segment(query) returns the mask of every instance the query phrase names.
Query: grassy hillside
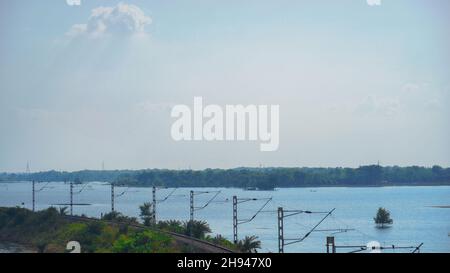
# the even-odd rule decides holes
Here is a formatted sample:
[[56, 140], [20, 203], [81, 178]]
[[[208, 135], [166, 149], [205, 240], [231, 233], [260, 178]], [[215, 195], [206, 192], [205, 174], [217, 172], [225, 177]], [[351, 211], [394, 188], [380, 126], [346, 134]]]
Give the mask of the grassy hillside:
[[[207, 234], [212, 232], [205, 221], [187, 221], [183, 222], [175, 220], [162, 221], [148, 226], [141, 225], [136, 218], [125, 216], [117, 212], [111, 212], [104, 215], [102, 219], [92, 219], [80, 217], [67, 217], [65, 208], [57, 209], [52, 207], [45, 210], [35, 212], [22, 208], [0, 208], [0, 242], [15, 243], [38, 252], [62, 253], [66, 251], [67, 242], [76, 241], [80, 243], [82, 252], [87, 253], [188, 253], [217, 251], [219, 245], [229, 250], [240, 252], [254, 252], [262, 246], [256, 236], [248, 236], [235, 244], [220, 235], [213, 237]], [[193, 241], [189, 236], [198, 239]]]
[[116, 252], [121, 253], [154, 253], [177, 252], [183, 252], [188, 247], [178, 243], [169, 236], [161, 232], [150, 230], [139, 230], [131, 228], [125, 223], [116, 225], [100, 222], [87, 223], [70, 221], [65, 218], [61, 212], [54, 208], [50, 208], [39, 212], [34, 212], [21, 208], [0, 208], [0, 239], [1, 241], [18, 243], [32, 248], [39, 252], [66, 252], [66, 246], [69, 241], [77, 241], [80, 243], [82, 252], [93, 253], [112, 253]]

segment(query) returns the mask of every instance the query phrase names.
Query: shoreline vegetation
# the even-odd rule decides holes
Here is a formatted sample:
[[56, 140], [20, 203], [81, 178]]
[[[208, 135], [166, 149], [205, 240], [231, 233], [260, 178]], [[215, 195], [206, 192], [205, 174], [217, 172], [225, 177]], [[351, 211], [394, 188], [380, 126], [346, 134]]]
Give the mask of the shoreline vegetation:
[[205, 221], [189, 221], [183, 222], [175, 220], [160, 221], [152, 225], [141, 224], [137, 218], [125, 216], [117, 212], [106, 213], [101, 219], [88, 218], [84, 216], [68, 216], [65, 208], [57, 209], [53, 207], [36, 212], [26, 209], [17, 207], [13, 208], [0, 207], [0, 240], [5, 246], [11, 244], [31, 252], [48, 253], [62, 253], [71, 252], [67, 248], [68, 242], [75, 241], [81, 245], [81, 252], [92, 253], [197, 253], [222, 252], [221, 248], [234, 252], [256, 252], [261, 246], [256, 236], [247, 237], [235, 244], [229, 241], [220, 235], [210, 236], [211, 230]]
[[272, 190], [276, 188], [303, 187], [371, 187], [394, 186], [427, 186], [450, 185], [450, 168], [443, 168], [439, 166], [427, 167], [412, 166], [408, 167], [368, 165], [355, 168], [305, 168], [249, 168], [219, 169], [191, 170], [150, 169], [142, 170], [85, 170], [72, 172], [56, 171], [50, 171], [30, 173], [0, 173], [0, 182], [25, 181], [41, 181], [50, 182], [73, 181], [77, 183], [100, 181], [113, 183], [119, 186], [148, 187], [152, 186], [169, 187], [216, 187], [241, 188], [255, 190]]

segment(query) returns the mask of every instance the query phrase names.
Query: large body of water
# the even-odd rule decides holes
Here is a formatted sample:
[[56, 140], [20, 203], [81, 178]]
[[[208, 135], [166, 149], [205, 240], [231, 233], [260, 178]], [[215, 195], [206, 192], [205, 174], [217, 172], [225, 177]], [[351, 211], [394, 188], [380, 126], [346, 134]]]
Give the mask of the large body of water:
[[[302, 242], [284, 247], [286, 252], [325, 252], [326, 235], [335, 235], [337, 245], [365, 245], [371, 241], [378, 241], [384, 246], [414, 246], [424, 242], [421, 252], [450, 252], [450, 208], [440, 208], [432, 206], [450, 206], [450, 186], [432, 186], [427, 187], [338, 188], [284, 188], [273, 191], [246, 191], [241, 189], [219, 188], [197, 188], [196, 191], [221, 191], [216, 200], [203, 209], [195, 211], [195, 219], [207, 221], [214, 232], [232, 239], [232, 196], [235, 195], [239, 198], [265, 198], [272, 197], [272, 201], [251, 222], [240, 225], [238, 231], [239, 238], [248, 235], [257, 235], [262, 242], [261, 252], [278, 252], [277, 229], [277, 208], [282, 207], [286, 210], [305, 210], [325, 212], [335, 208], [334, 213], [321, 224], [318, 229]], [[74, 214], [85, 214], [89, 216], [100, 217], [101, 213], [109, 212], [111, 208], [110, 185], [98, 182], [75, 186], [74, 203], [86, 203], [91, 205], [74, 206]], [[126, 215], [138, 217], [140, 204], [151, 201], [152, 188], [137, 188], [115, 187], [116, 196], [115, 209]], [[157, 219], [168, 219], [189, 220], [189, 188], [179, 188], [165, 201], [157, 204]], [[0, 206], [21, 206], [32, 208], [31, 182], [16, 182], [14, 183], [0, 183]], [[45, 186], [43, 190], [36, 193], [36, 209], [43, 209], [56, 204], [69, 203], [69, 185], [62, 182], [49, 184], [37, 183], [35, 188], [39, 190]], [[284, 222], [285, 238], [301, 238], [325, 215], [321, 214], [300, 214], [286, 218]], [[377, 229], [372, 221], [378, 207], [384, 207], [390, 210], [394, 223], [392, 227], [385, 229]], [[238, 218], [244, 220], [252, 217], [264, 203], [264, 199], [238, 204]], [[202, 207], [215, 193], [203, 193], [195, 196], [195, 207]], [[157, 193], [157, 199], [164, 199], [173, 189], [159, 189]], [[336, 233], [337, 229], [352, 229], [345, 232]], [[389, 250], [388, 252], [404, 252], [410, 250]], [[347, 252], [354, 249], [339, 249], [338, 252]]]

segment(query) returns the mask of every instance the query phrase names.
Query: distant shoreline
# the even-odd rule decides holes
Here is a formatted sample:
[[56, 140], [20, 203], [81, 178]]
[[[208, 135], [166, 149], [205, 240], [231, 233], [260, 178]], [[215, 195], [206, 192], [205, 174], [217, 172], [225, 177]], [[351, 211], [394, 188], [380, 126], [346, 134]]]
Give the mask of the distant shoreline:
[[[295, 186], [277, 187], [273, 190], [281, 189], [298, 188], [377, 188], [400, 187], [429, 187], [450, 186], [450, 182], [445, 182], [443, 183], [397, 183], [381, 185], [371, 184], [373, 185], [353, 185], [349, 184], [331, 185], [313, 185]], [[228, 188], [241, 189], [246, 190], [246, 189], [242, 187], [218, 186], [214, 185], [214, 186], [203, 185], [199, 186], [191, 185], [193, 186], [167, 187], [168, 188]], [[124, 183], [115, 183], [115, 187], [126, 187], [145, 188], [149, 188], [154, 185], [136, 185]], [[0, 185], [8, 183], [30, 183], [33, 181], [24, 180], [20, 181], [0, 181]], [[110, 183], [103, 181], [84, 181], [80, 183]], [[68, 183], [64, 181], [39, 181], [39, 183], [51, 182], [52, 183]], [[247, 190], [248, 191], [274, 191], [272, 190], [266, 190], [261, 189], [257, 190]], [[90, 205], [88, 204], [79, 204], [82, 205]]]
[[270, 167], [260, 168], [248, 168], [188, 170], [150, 169], [136, 171], [126, 170], [104, 170], [100, 171], [90, 170], [71, 172], [52, 171], [33, 173], [0, 173], [0, 181], [21, 181], [54, 182], [69, 181], [76, 184], [96, 181], [108, 183], [113, 183], [118, 186], [139, 187], [149, 187], [153, 186], [174, 188], [187, 187], [238, 188], [268, 190], [272, 190], [276, 188], [305, 188], [328, 187], [378, 187], [401, 186], [445, 186], [450, 185], [450, 168], [445, 168], [438, 166], [428, 167], [412, 166], [408, 167], [369, 165], [356, 168], [345, 168], [341, 167], [329, 168], [309, 168], [305, 167], [287, 168], [274, 168]]

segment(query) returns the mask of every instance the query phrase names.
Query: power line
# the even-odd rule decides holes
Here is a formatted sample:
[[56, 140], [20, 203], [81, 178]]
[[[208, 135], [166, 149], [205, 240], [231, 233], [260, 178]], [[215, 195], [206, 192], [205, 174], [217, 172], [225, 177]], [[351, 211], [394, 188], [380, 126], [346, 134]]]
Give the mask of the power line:
[[45, 185], [40, 188], [36, 190], [36, 182], [34, 179], [32, 182], [32, 211], [34, 212], [36, 208], [36, 193], [39, 192], [43, 191], [44, 189], [49, 188], [48, 185], [52, 182], [47, 182]]
[[40, 192], [47, 188], [49, 188], [48, 185], [52, 182], [47, 182], [46, 184], [39, 189], [34, 192]]
[[120, 197], [124, 195], [129, 191], [130, 187], [127, 187], [125, 190], [115, 196], [116, 198]]
[[152, 214], [151, 216], [153, 225], [154, 223], [155, 225], [157, 221], [156, 216], [156, 207], [157, 203], [161, 203], [164, 202], [170, 198], [174, 193], [177, 189], [178, 188], [174, 188], [170, 193], [166, 195], [163, 199], [159, 200], [156, 199], [156, 191], [159, 189], [155, 186], [153, 186], [152, 189]]
[[89, 183], [85, 183], [81, 189], [73, 193], [75, 196], [75, 194], [79, 194], [85, 190], [89, 185]]
[[[401, 249], [413, 249], [412, 253], [419, 253], [420, 249], [423, 245], [423, 243], [418, 244], [420, 245], [414, 246], [399, 246], [395, 245], [385, 246], [372, 246], [370, 247], [366, 245], [340, 245], [336, 246], [334, 243], [334, 236], [328, 236], [327, 239], [327, 253], [329, 253], [329, 243], [331, 247], [332, 246], [333, 253], [335, 253], [337, 248], [346, 249], [352, 248], [356, 248], [358, 249], [348, 252], [351, 253], [356, 253], [368, 250], [378, 250]], [[346, 230], [341, 232], [351, 231], [355, 231], [363, 235], [364, 236], [374, 239], [374, 237], [365, 233], [358, 229], [352, 228], [348, 228], [342, 230]], [[333, 214], [332, 218], [337, 222], [340, 222], [345, 225], [350, 226], [341, 220], [337, 219], [336, 219]], [[339, 229], [338, 228], [338, 232], [332, 233], [333, 234], [340, 233]]]
[[[334, 212], [334, 208], [328, 212], [315, 212], [307, 210], [283, 210], [283, 207], [278, 207], [278, 237], [279, 253], [284, 253], [284, 248], [285, 246], [301, 242], [305, 240], [311, 233], [315, 231], [318, 226], [328, 217]], [[309, 214], [317, 213], [318, 214], [326, 214], [321, 220], [302, 237], [289, 239], [284, 237], [284, 219], [288, 217], [294, 216], [302, 213]]]
[[[238, 241], [238, 225], [250, 222], [261, 212], [272, 199], [272, 197], [268, 198], [237, 198], [237, 196], [233, 196], [233, 240], [236, 245]], [[239, 204], [252, 201], [257, 201], [259, 200], [265, 200], [266, 202], [259, 208], [255, 214], [248, 219], [240, 220], [239, 220], [237, 214], [238, 216], [237, 205]]]
[[127, 187], [125, 190], [118, 194], [115, 194], [115, 187], [114, 183], [109, 183], [111, 187], [111, 212], [114, 212], [115, 210], [115, 199], [116, 199], [124, 195], [128, 192], [129, 192], [130, 188], [131, 187]]
[[74, 203], [73, 202], [73, 196], [79, 194], [85, 190], [89, 184], [90, 183], [85, 183], [78, 191], [74, 192], [74, 186], [73, 181], [70, 181], [70, 214], [72, 217], [73, 213], [73, 207]]
[[[220, 191], [195, 191], [191, 190], [190, 193], [190, 221], [193, 221], [194, 219], [194, 212], [205, 208], [222, 192]], [[211, 193], [215, 193], [212, 198], [209, 199], [203, 206], [197, 207], [194, 206], [194, 199], [195, 195], [205, 194], [209, 194]]]
[[367, 245], [336, 245], [335, 242], [335, 237], [333, 236], [328, 236], [326, 245], [327, 249], [327, 253], [330, 253], [330, 247], [331, 249], [331, 253], [336, 253], [338, 248], [339, 249], [356, 249], [349, 252], [347, 253], [356, 253], [369, 250], [376, 251], [395, 249], [412, 249], [412, 253], [420, 253], [420, 249], [423, 245], [423, 243], [418, 244], [420, 245], [414, 246], [403, 246], [393, 245], [387, 246], [375, 245], [371, 246]]
[[171, 192], [162, 199], [160, 200], [155, 200], [159, 203], [161, 203], [165, 201], [172, 196], [175, 196], [172, 194], [174, 194], [177, 189], [178, 188], [174, 188]]

